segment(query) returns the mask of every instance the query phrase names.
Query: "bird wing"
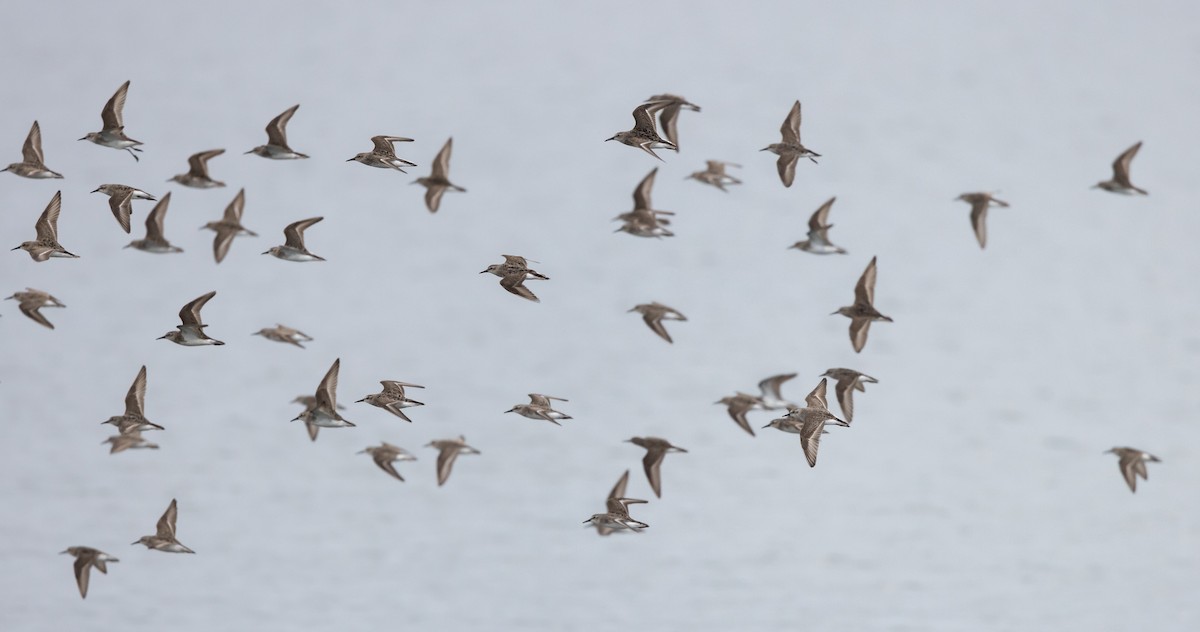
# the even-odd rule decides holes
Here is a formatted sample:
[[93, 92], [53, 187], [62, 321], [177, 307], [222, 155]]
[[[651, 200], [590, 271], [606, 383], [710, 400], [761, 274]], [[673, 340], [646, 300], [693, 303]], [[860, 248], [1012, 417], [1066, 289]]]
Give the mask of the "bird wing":
[[332, 365], [320, 383], [316, 392], [317, 405], [326, 407], [331, 413], [335, 413], [336, 409], [336, 393], [340, 364], [340, 357]]
[[835, 393], [847, 422], [852, 421], [853, 411], [853, 395], [854, 387], [858, 380], [852, 378], [848, 380], [838, 380], [835, 385]]
[[867, 341], [869, 328], [872, 320], [868, 318], [852, 318], [849, 328], [849, 333], [852, 344], [856, 352], [860, 352], [864, 348]]
[[199, 328], [204, 326], [201, 317], [200, 312], [204, 305], [215, 296], [216, 292], [215, 290], [198, 297], [183, 306], [179, 313], [182, 325], [191, 325]]
[[610, 492], [607, 498], [617, 498], [624, 497], [630, 473], [628, 468], [619, 479]]
[[454, 463], [460, 451], [459, 445], [445, 446], [440, 448], [437, 464], [438, 485], [441, 486], [445, 483], [449, 476]]
[[435, 178], [448, 179], [449, 163], [451, 155], [453, 138], [451, 137], [446, 142], [436, 156], [433, 162], [431, 174], [431, 178]]
[[18, 306], [20, 311], [29, 318], [42, 325], [54, 330], [54, 325], [48, 321], [46, 317], [39, 310], [46, 302], [44, 298], [40, 296], [33, 299], [29, 299], [19, 302]]
[[88, 590], [91, 561], [91, 556], [81, 555], [75, 558], [74, 567], [74, 571], [81, 597], [85, 598]]
[[523, 284], [526, 274], [525, 270], [518, 273], [507, 275], [501, 278], [500, 285], [509, 292], [529, 300], [536, 302], [540, 302], [539, 298]]
[[797, 373], [782, 374], [769, 377], [759, 382], [758, 386], [762, 394], [778, 399], [782, 399], [780, 390], [783, 383], [795, 377]]
[[653, 137], [658, 137], [657, 130], [654, 119], [650, 112], [650, 108], [657, 104], [653, 102], [639, 106], [633, 110], [634, 126], [633, 131], [638, 134]]
[[208, 179], [207, 160], [225, 153], [225, 149], [215, 149], [196, 153], [188, 158], [189, 168], [189, 174], [196, 177]]
[[324, 217], [315, 217], [298, 221], [288, 225], [284, 230], [285, 240], [285, 245], [301, 251], [305, 251], [303, 234], [305, 230], [313, 225], [322, 221]]
[[531, 401], [531, 405], [549, 408], [551, 407], [550, 400], [563, 401], [561, 402], [566, 402], [570, 401], [564, 398], [534, 393], [527, 394], [529, 395]]
[[634, 206], [634, 210], [648, 210], [652, 209], [651, 194], [658, 168], [654, 167], [638, 184], [633, 194]]
[[855, 288], [855, 304], [873, 305], [873, 297], [876, 279], [876, 257], [873, 257], [858, 281]]
[[50, 241], [57, 242], [57, 223], [61, 210], [61, 191], [58, 191], [49, 203], [39, 218], [35, 226], [37, 236], [39, 241]]
[[832, 197], [818, 208], [812, 215], [809, 220], [808, 224], [810, 231], [819, 232], [823, 231], [831, 226], [828, 221], [828, 216], [832, 206], [836, 200], [836, 197]]
[[755, 401], [745, 398], [738, 397], [734, 399], [732, 403], [728, 405], [728, 414], [735, 422], [740, 427], [752, 436], [756, 436], [750, 425], [746, 416], [747, 412], [755, 405]]
[[677, 144], [677, 120], [681, 107], [680, 103], [672, 103], [661, 109], [659, 116], [659, 122], [666, 138], [671, 144], [676, 145], [675, 151], [678, 151]]
[[106, 103], [101, 114], [104, 130], [123, 129], [123, 108], [125, 104], [128, 90], [131, 82], [128, 80], [123, 83]]
[[652, 311], [643, 314], [643, 320], [654, 332], [669, 343], [674, 343], [661, 321], [663, 314], [659, 311]]
[[801, 103], [797, 100], [792, 107], [784, 121], [781, 127], [782, 142], [786, 144], [800, 144], [800, 135], [799, 131], [801, 123]]
[[666, 447], [662, 448], [648, 448], [646, 454], [643, 459], [644, 470], [652, 489], [657, 497], [661, 498], [661, 464], [664, 459], [666, 452]]
[[145, 223], [146, 229], [146, 241], [160, 242], [165, 241], [164, 232], [164, 219], [171, 197], [171, 193], [169, 190], [156, 204], [148, 215]]
[[800, 436], [802, 447], [804, 451], [806, 459], [810, 467], [815, 467], [818, 453], [820, 438], [823, 431], [824, 422], [818, 418], [814, 418], [814, 420], [806, 421], [800, 429]]
[[525, 258], [520, 256], [508, 255], [501, 255], [505, 260], [505, 265], [518, 265], [522, 267], [527, 267], [527, 262]]
[[428, 210], [432, 213], [436, 213], [440, 206], [440, 202], [448, 186], [439, 184], [426, 184], [427, 190], [425, 196], [425, 202]]
[[216, 234], [214, 238], [213, 247], [215, 260], [218, 264], [225, 258], [236, 234], [238, 230], [230, 228], [222, 228], [216, 230]]
[[807, 406], [811, 408], [828, 409], [827, 398], [827, 382], [826, 378], [822, 378], [821, 382], [806, 396], [805, 401]]
[[379, 468], [398, 480], [404, 482], [403, 478], [396, 470], [393, 462], [395, 454], [393, 451], [385, 450], [376, 450], [372, 456], [374, 461]]
[[231, 222], [235, 224], [240, 224], [244, 209], [245, 197], [243, 187], [225, 209], [223, 217], [223, 221]]
[[1127, 188], [1133, 188], [1129, 174], [1131, 162], [1142, 146], [1142, 142], [1139, 141], [1121, 154], [1117, 158], [1112, 165], [1114, 174], [1113, 179], [1119, 184]]
[[35, 120], [25, 141], [22, 150], [23, 160], [27, 163], [39, 165], [44, 165], [44, 160], [42, 148], [42, 140], [39, 122]]
[[125, 414], [144, 417], [145, 396], [147, 385], [147, 371], [145, 366], [143, 365], [134, 380], [129, 390], [125, 399]]
[[779, 156], [777, 163], [777, 169], [782, 182], [787, 187], [791, 187], [794, 181], [796, 166], [799, 158], [798, 154], [788, 154]]
[[174, 539], [176, 531], [177, 507], [176, 499], [172, 499], [171, 503], [156, 524], [156, 536], [162, 538]]
[[297, 104], [280, 114], [269, 122], [265, 129], [268, 136], [268, 140], [269, 144], [281, 147], [287, 147], [286, 131], [286, 126], [300, 105]]
[[131, 216], [132, 208], [133, 190], [129, 190], [124, 194], [111, 196], [109, 199], [110, 210], [126, 234], [131, 232]]
[[981, 203], [973, 203], [970, 216], [970, 220], [976, 236], [981, 248], [985, 248], [987, 239], [987, 230], [986, 221], [988, 209], [988, 202], [985, 198]]
[[413, 142], [413, 139], [405, 137], [378, 135], [371, 138], [375, 151], [394, 155], [394, 142]]
[[1136, 492], [1137, 476], [1135, 469], [1136, 463], [1141, 459], [1135, 454], [1124, 453], [1120, 455], [1119, 463], [1119, 467], [1124, 478], [1132, 492]]

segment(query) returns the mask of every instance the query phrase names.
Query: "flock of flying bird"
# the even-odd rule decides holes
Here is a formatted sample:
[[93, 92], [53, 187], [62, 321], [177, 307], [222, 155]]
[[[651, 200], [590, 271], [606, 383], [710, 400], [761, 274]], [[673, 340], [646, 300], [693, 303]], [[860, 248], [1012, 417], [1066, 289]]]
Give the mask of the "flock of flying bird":
[[[850, 368], [828, 368], [802, 405], [784, 399], [780, 388], [797, 374], [774, 375], [759, 382], [759, 395], [738, 392], [719, 400], [735, 423], [750, 435], [756, 434], [746, 415], [755, 410], [786, 410], [764, 427], [798, 435], [808, 465], [815, 467], [821, 437], [829, 426], [850, 427], [853, 417], [853, 394], [877, 379]], [[677, 95], [656, 94], [633, 110], [634, 127], [608, 138], [641, 150], [662, 161], [654, 149], [679, 150], [677, 119], [682, 110], [700, 112], [700, 107]], [[166, 239], [163, 225], [171, 193], [158, 198], [140, 189], [122, 184], [102, 184], [93, 191], [108, 195], [110, 210], [124, 232], [130, 233], [134, 199], [158, 202], [146, 217], [146, 236], [125, 247], [159, 254], [183, 252]], [[145, 417], [147, 369], [143, 365], [125, 397], [125, 412], [102, 423], [114, 425], [119, 433], [105, 440], [113, 454], [132, 449], [158, 449], [141, 433], [164, 428]], [[351, 427], [336, 399], [340, 359], [335, 360], [313, 394], [294, 399], [304, 409], [293, 421], [302, 420], [314, 442], [321, 428]], [[855, 286], [853, 303], [832, 313], [850, 318], [849, 337], [856, 353], [864, 350], [871, 322], [893, 322], [873, 305], [878, 262], [872, 258]], [[655, 210], [650, 199], [657, 167], [634, 188], [634, 209], [615, 218], [623, 223], [617, 231], [641, 237], [671, 237], [669, 211]], [[801, 103], [796, 101], [783, 121], [780, 141], [761, 149], [777, 155], [778, 176], [785, 187], [791, 187], [799, 160], [822, 157], [800, 143]], [[650, 526], [630, 516], [630, 505], [648, 502], [627, 496], [628, 469], [606, 497], [606, 510], [585, 520], [602, 535], [624, 531], [639, 533]], [[127, 152], [137, 160], [143, 144], [126, 135], [122, 113], [130, 84], [127, 80], [102, 109], [103, 128], [80, 139]], [[58, 243], [58, 222], [62, 204], [61, 191], [56, 193], [36, 223], [36, 239], [24, 242], [12, 250], [25, 250], [36, 263], [55, 258], [79, 258]], [[185, 304], [179, 312], [180, 324], [159, 338], [184, 346], [213, 346], [226, 344], [207, 335], [200, 311], [217, 293], [213, 290]], [[244, 188], [230, 202], [221, 218], [202, 227], [214, 231], [213, 254], [217, 264], [225, 258], [235, 237], [257, 235], [243, 226]], [[540, 302], [524, 282], [550, 278], [530, 268], [524, 256], [503, 255], [504, 261], [479, 272], [499, 276], [501, 288], [526, 300]], [[268, 142], [244, 153], [276, 160], [309, 158], [289, 146], [285, 128], [298, 109], [297, 104], [271, 120], [266, 129]], [[445, 191], [467, 191], [448, 180], [452, 138], [435, 157], [431, 174], [414, 181], [426, 188], [425, 202], [430, 213], [437, 212]], [[847, 254], [829, 240], [829, 214], [836, 198], [830, 198], [809, 218], [807, 238], [789, 247], [817, 255]], [[305, 247], [304, 232], [324, 219], [315, 217], [297, 221], [284, 228], [285, 242], [262, 253], [295, 263], [325, 260]], [[654, 495], [661, 499], [661, 467], [667, 453], [688, 451], [660, 437], [634, 437], [626, 441], [645, 449], [643, 468]], [[45, 165], [39, 125], [35, 120], [23, 147], [23, 160], [2, 170], [33, 179], [63, 178]], [[381, 380], [382, 391], [358, 399], [412, 423], [402, 409], [424, 405], [407, 397], [407, 390], [425, 387], [396, 380]], [[401, 171], [418, 165], [395, 155], [395, 143], [412, 141], [402, 136], [372, 136], [373, 149], [348, 159], [372, 167]], [[133, 542], [162, 552], [195, 553], [176, 539], [177, 502], [173, 498], [152, 534]], [[116, 558], [95, 548], [74, 545], [62, 552], [75, 557], [74, 570], [80, 595], [86, 597], [92, 567], [104, 574]], [[226, 186], [209, 175], [208, 161], [224, 153], [223, 148], [192, 154], [188, 170], [169, 181], [201, 190]], [[517, 403], [508, 412], [558, 425], [572, 417], [552, 407], [564, 398], [532, 393], [529, 403]], [[444, 485], [459, 454], [481, 454], [461, 436], [429, 442], [437, 452], [437, 485]], [[1146, 195], [1129, 178], [1130, 163], [1142, 145], [1140, 141], [1121, 154], [1112, 165], [1113, 177], [1094, 186], [1113, 193]], [[970, 221], [980, 248], [986, 247], [986, 217], [990, 206], [1009, 206], [988, 192], [963, 193], [957, 199], [971, 204]], [[66, 306], [48, 292], [29, 288], [11, 296], [25, 316], [53, 330], [41, 308]], [[668, 343], [673, 341], [662, 321], [687, 321], [682, 312], [655, 301], [633, 307], [652, 331]], [[1147, 452], [1127, 447], [1114, 447], [1120, 470], [1132, 492], [1139, 478], [1147, 478], [1146, 462], [1160, 460]], [[417, 459], [403, 448], [385, 442], [363, 449], [385, 473], [403, 482], [394, 463]], [[723, 190], [742, 181], [726, 172], [734, 163], [709, 159], [705, 169], [687, 177]], [[270, 340], [302, 347], [313, 338], [296, 329], [279, 324], [255, 333]], [[827, 381], [831, 379], [844, 420], [831, 413], [826, 399]]]

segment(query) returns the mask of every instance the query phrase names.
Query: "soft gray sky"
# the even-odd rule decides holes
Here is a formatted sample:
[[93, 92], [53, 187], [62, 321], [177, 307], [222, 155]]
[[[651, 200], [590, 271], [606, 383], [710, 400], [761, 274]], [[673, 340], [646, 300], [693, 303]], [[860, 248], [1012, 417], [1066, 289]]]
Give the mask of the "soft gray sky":
[[[1107, 630], [1196, 628], [1200, 552], [1197, 307], [1195, 112], [1200, 95], [1200, 13], [1192, 3], [757, 4], [690, 3], [377, 4], [331, 8], [272, 3], [13, 5], [0, 27], [8, 87], [0, 144], [15, 161], [32, 119], [41, 122], [48, 165], [67, 179], [37, 182], [0, 174], [7, 248], [33, 237], [33, 222], [56, 190], [63, 190], [60, 242], [83, 258], [34, 264], [23, 251], [4, 253], [2, 294], [30, 286], [52, 292], [70, 307], [46, 312], [58, 329], [43, 329], [0, 302], [0, 399], [10, 421], [0, 466], [0, 628], [18, 630], [309, 630], [404, 625], [422, 629], [590, 630], [606, 624], [654, 629]], [[854, 428], [830, 432], [811, 471], [794, 436], [765, 430], [750, 439], [712, 402], [774, 373], [799, 372], [784, 392], [797, 400], [832, 366], [857, 368], [881, 380], [857, 397]], [[665, 461], [664, 496], [633, 512], [652, 527], [642, 536], [600, 538], [582, 526], [624, 469], [632, 468], [630, 495], [648, 497], [634, 435], [661, 435], [690, 450]], [[160, 257], [130, 250], [95, 186], [112, 181], [173, 195], [166, 235], [186, 253]], [[632, 107], [657, 92], [681, 93], [704, 108], [680, 117], [681, 153], [662, 162], [603, 139], [630, 127]], [[109, 456], [100, 443], [140, 365], [149, 366], [148, 416], [169, 429], [152, 437], [162, 449]], [[309, 392], [340, 356], [340, 396], [357, 426], [308, 441], [288, 401]], [[677, 212], [669, 241], [611, 234], [636, 183], [657, 164], [656, 206]], [[825, 156], [782, 188], [766, 147], [795, 99], [804, 102], [804, 143]], [[874, 325], [866, 351], [854, 355], [841, 316], [864, 265], [879, 256], [877, 306], [897, 322]], [[97, 128], [104, 102], [130, 78], [127, 133], [145, 143], [142, 159], [74, 140]], [[224, 348], [184, 348], [154, 339], [175, 325], [180, 305], [212, 289], [219, 292], [203, 313]], [[506, 252], [538, 260], [540, 305], [516, 299], [481, 271]], [[448, 136], [455, 139], [451, 176], [470, 193], [448, 193], [437, 216], [426, 213], [416, 180]], [[245, 186], [245, 225], [261, 237], [239, 239], [220, 267], [211, 260], [211, 233], [199, 231]], [[833, 237], [850, 255], [824, 258], [788, 250], [819, 203], [836, 194]], [[357, 400], [384, 378], [426, 384], [410, 425]], [[378, 134], [412, 136], [399, 154], [421, 165], [406, 176], [345, 162]], [[311, 160], [280, 163], [240, 154], [263, 142], [266, 121], [298, 102], [288, 139]], [[327, 263], [297, 265], [262, 256], [292, 220], [323, 214], [306, 241]], [[1132, 177], [1152, 195], [1133, 199], [1091, 190], [1120, 150], [1144, 140]], [[197, 556], [169, 556], [127, 544], [147, 534], [172, 497], [179, 499], [179, 537]], [[79, 600], [64, 547], [90, 545], [121, 557]], [[994, 189], [1013, 206], [990, 213], [988, 250], [979, 251], [958, 193]], [[503, 413], [531, 391], [562, 396], [572, 420], [560, 428]], [[228, 188], [200, 191], [166, 183], [196, 150], [227, 148], [209, 167]], [[1132, 444], [1163, 457], [1132, 496], [1107, 448]], [[461, 458], [446, 486], [437, 488], [430, 440], [461, 434], [483, 454]], [[667, 346], [626, 309], [656, 299], [687, 314]], [[711, 158], [739, 162], [744, 185], [726, 194], [683, 178]], [[395, 482], [356, 451], [385, 439], [418, 455]], [[249, 336], [280, 321], [316, 337], [305, 351]], [[135, 234], [153, 203], [135, 203]]]

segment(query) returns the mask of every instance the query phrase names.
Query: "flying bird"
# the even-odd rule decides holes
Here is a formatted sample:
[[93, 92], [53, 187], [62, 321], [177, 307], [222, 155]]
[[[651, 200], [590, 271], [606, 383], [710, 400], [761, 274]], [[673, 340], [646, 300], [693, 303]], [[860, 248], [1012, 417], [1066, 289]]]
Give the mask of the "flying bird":
[[633, 110], [634, 126], [631, 130], [619, 132], [605, 141], [615, 140], [629, 146], [639, 148], [657, 159], [662, 160], [652, 149], [659, 148], [678, 149], [675, 144], [660, 137], [657, 131], [651, 109], [656, 107], [657, 102], [642, 104]]
[[325, 261], [325, 259], [308, 251], [304, 242], [304, 230], [322, 221], [324, 217], [314, 217], [290, 223], [284, 230], [285, 240], [285, 245], [272, 247], [261, 254], [270, 254], [279, 259], [296, 262]]
[[849, 331], [850, 338], [855, 351], [860, 352], [865, 347], [871, 322], [878, 321], [893, 322], [893, 319], [877, 311], [873, 304], [873, 300], [876, 277], [876, 259], [874, 256], [857, 283], [855, 289], [855, 301], [853, 305], [839, 308], [834, 314], [841, 314], [851, 319]]
[[155, 197], [137, 188], [119, 184], [102, 184], [91, 193], [100, 192], [110, 197], [109, 206], [114, 217], [125, 232], [130, 234], [131, 228], [132, 199], [142, 199], [154, 201]]
[[785, 187], [789, 187], [793, 184], [797, 162], [801, 158], [807, 158], [816, 163], [815, 157], [822, 156], [805, 147], [800, 141], [801, 105], [797, 99], [781, 126], [781, 142], [768, 145], [760, 151], [769, 151], [779, 156], [777, 163], [777, 167], [780, 178]]
[[668, 440], [656, 437], [634, 437], [625, 441], [646, 449], [646, 454], [643, 459], [644, 470], [652, 489], [657, 497], [661, 498], [661, 465], [667, 452], [677, 452], [686, 453], [687, 450], [671, 444]]
[[960, 194], [956, 200], [966, 202], [971, 205], [970, 221], [980, 247], [984, 250], [987, 240], [987, 228], [986, 223], [989, 206], [994, 205], [1001, 207], [1009, 207], [1008, 203], [993, 197], [993, 193], [981, 192]]
[[299, 107], [299, 103], [280, 114], [269, 122], [265, 128], [268, 138], [268, 142], [244, 153], [253, 154], [266, 158], [278, 160], [289, 159], [305, 159], [310, 156], [292, 150], [288, 145], [286, 133], [286, 126]]
[[63, 175], [50, 169], [45, 165], [42, 147], [42, 139], [39, 123], [35, 120], [25, 141], [22, 148], [22, 162], [12, 163], [0, 172], [7, 171], [22, 177], [34, 179], [61, 179]]
[[660, 337], [669, 343], [673, 342], [662, 321], [669, 320], [686, 321], [687, 319], [683, 314], [672, 308], [657, 302], [653, 302], [649, 304], [640, 304], [627, 311], [641, 313], [644, 321], [649, 328]]
[[808, 222], [808, 239], [797, 242], [788, 248], [820, 255], [831, 254], [847, 254], [846, 250], [831, 243], [827, 232], [834, 226], [828, 223], [828, 216], [836, 197], [832, 197], [824, 203], [813, 213]]
[[209, 174], [207, 164], [210, 159], [225, 153], [225, 149], [214, 149], [196, 153], [188, 157], [189, 171], [185, 173], [176, 175], [169, 180], [189, 187], [201, 189], [224, 187], [225, 183], [212, 179]]
[[156, 524], [156, 534], [152, 536], [144, 536], [132, 544], [143, 544], [149, 549], [173, 553], [183, 553], [194, 554], [195, 552], [181, 543], [176, 538], [177, 504], [176, 500], [172, 499], [171, 503]]
[[35, 262], [43, 262], [51, 258], [80, 258], [65, 249], [57, 240], [57, 223], [61, 210], [61, 191], [58, 191], [40, 216], [35, 225], [37, 239], [33, 241], [27, 241], [12, 249], [14, 251], [19, 249], [27, 251]]
[[1148, 480], [1148, 474], [1146, 466], [1146, 462], [1162, 462], [1158, 457], [1140, 450], [1128, 447], [1115, 447], [1105, 452], [1115, 454], [1119, 457], [1118, 465], [1123, 476], [1131, 491], [1136, 493], [1137, 480], [1139, 476], [1144, 480]]
[[224, 345], [224, 342], [209, 337], [203, 330], [207, 325], [202, 322], [200, 312], [207, 302], [215, 296], [215, 290], [200, 296], [185, 304], [178, 313], [182, 324], [176, 326], [176, 330], [168, 332], [157, 339], [165, 339], [183, 346], [217, 346]]
[[164, 237], [164, 220], [171, 197], [171, 192], [167, 192], [157, 203], [148, 215], [145, 223], [146, 235], [144, 239], [132, 241], [123, 248], [132, 248], [152, 253], [177, 253], [184, 252], [181, 248], [174, 246]]
[[106, 563], [111, 562], [120, 562], [117, 558], [91, 547], [75, 546], [65, 549], [59, 554], [69, 554], [75, 557], [74, 572], [81, 597], [86, 599], [89, 583], [90, 569], [94, 567], [102, 573], [107, 574]]
[[213, 244], [214, 259], [219, 265], [226, 256], [234, 238], [239, 235], [257, 236], [257, 234], [243, 227], [241, 221], [245, 204], [245, 196], [244, 189], [241, 189], [225, 210], [221, 220], [206, 223], [201, 229], [209, 229], [216, 232]]
[[541, 302], [524, 284], [524, 281], [528, 278], [543, 280], [549, 280], [549, 278], [529, 268], [525, 257], [509, 255], [503, 255], [505, 263], [490, 265], [479, 274], [490, 273], [501, 278], [500, 285], [508, 292], [534, 302]]
[[130, 83], [127, 79], [106, 103], [101, 113], [103, 127], [100, 132], [89, 133], [77, 140], [87, 140], [98, 145], [127, 151], [138, 161], [138, 157], [135, 152], [141, 152], [140, 146], [142, 142], [131, 139], [124, 132], [123, 111]]
[[370, 454], [377, 466], [399, 481], [404, 482], [404, 480], [395, 469], [394, 463], [398, 461], [416, 461], [416, 457], [404, 449], [382, 441], [380, 446], [367, 447], [357, 454]]
[[53, 296], [46, 292], [32, 288], [28, 288], [24, 291], [17, 292], [4, 300], [17, 300], [20, 312], [32, 320], [52, 330], [55, 328], [39, 310], [43, 307], [56, 307], [65, 308], [66, 306]]
[[1113, 177], [1109, 180], [1101, 181], [1091, 188], [1099, 188], [1110, 192], [1131, 195], [1135, 194], [1148, 195], [1148, 192], [1132, 184], [1129, 173], [1132, 161], [1142, 146], [1142, 142], [1140, 141], [1119, 155], [1112, 165]]
[[449, 163], [451, 155], [453, 139], [449, 138], [435, 158], [432, 167], [431, 175], [419, 178], [412, 184], [420, 184], [426, 188], [425, 202], [430, 214], [438, 211], [443, 194], [448, 190], [452, 190], [466, 193], [466, 189], [454, 184], [448, 179]]

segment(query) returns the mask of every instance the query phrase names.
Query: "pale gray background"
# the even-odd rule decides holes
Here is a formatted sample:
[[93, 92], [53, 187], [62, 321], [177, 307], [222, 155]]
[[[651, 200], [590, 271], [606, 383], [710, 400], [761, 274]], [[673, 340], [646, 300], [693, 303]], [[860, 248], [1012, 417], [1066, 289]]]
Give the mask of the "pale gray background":
[[[47, 312], [58, 330], [44, 330], [0, 302], [0, 401], [7, 420], [0, 471], [0, 629], [15, 630], [601, 629], [1008, 630], [1186, 630], [1200, 627], [1198, 356], [1196, 116], [1200, 92], [1200, 12], [1194, 3], [1076, 3], [755, 3], [627, 3], [568, 8], [557, 3], [395, 3], [316, 9], [293, 3], [21, 3], [8, 6], [0, 30], [5, 89], [0, 162], [15, 160], [31, 120], [41, 120], [48, 164], [68, 179], [36, 182], [2, 174], [4, 247], [33, 238], [33, 223], [58, 186], [64, 194], [60, 241], [83, 259], [34, 264], [24, 252], [3, 253], [3, 294], [31, 285], [54, 293], [70, 307]], [[806, 467], [796, 437], [767, 430], [750, 439], [711, 402], [774, 372], [799, 371], [785, 392], [799, 399], [831, 365], [856, 367], [881, 379], [859, 398], [855, 427], [828, 435], [816, 470]], [[340, 396], [349, 404], [389, 378], [427, 384], [411, 426], [363, 403], [349, 406], [356, 429], [326, 431], [311, 445], [288, 400], [313, 389], [335, 357], [342, 359]], [[602, 538], [581, 526], [625, 468], [634, 468], [630, 495], [648, 497], [638, 449], [620, 440], [650, 433], [690, 449], [665, 462], [664, 495], [634, 513], [653, 526], [644, 535]], [[162, 257], [130, 250], [95, 186], [111, 181], [174, 194], [166, 232], [187, 253]], [[705, 110], [680, 116], [682, 153], [662, 162], [603, 139], [630, 126], [630, 109], [660, 91], [682, 93]], [[107, 455], [107, 425], [141, 364], [149, 366], [148, 416], [169, 428], [152, 436], [163, 449]], [[656, 241], [611, 234], [637, 180], [658, 164], [657, 207], [676, 211], [676, 239]], [[872, 254], [879, 256], [878, 307], [896, 322], [874, 326], [865, 353], [853, 354], [839, 308]], [[825, 158], [801, 165], [793, 188], [781, 187], [767, 145], [795, 99], [804, 102], [803, 140]], [[146, 143], [142, 159], [74, 140], [99, 128], [100, 106], [128, 78], [127, 133]], [[184, 302], [215, 288], [204, 316], [227, 347], [191, 349], [159, 341]], [[506, 252], [539, 260], [541, 305], [516, 299], [479, 272]], [[447, 193], [440, 214], [427, 214], [416, 179], [449, 135], [456, 139], [451, 174], [470, 193]], [[262, 237], [237, 240], [223, 265], [212, 263], [210, 222], [243, 185], [248, 192], [244, 223]], [[824, 259], [789, 250], [815, 206], [834, 194], [833, 237], [852, 254]], [[375, 133], [413, 136], [400, 154], [422, 165], [407, 176], [346, 163]], [[307, 237], [325, 264], [292, 264], [261, 256], [289, 221], [324, 214]], [[264, 141], [264, 123], [297, 102], [289, 138], [311, 160], [279, 163], [239, 154]], [[180, 500], [179, 538], [199, 554], [175, 557], [128, 545], [152, 528], [172, 496]], [[1121, 150], [1143, 139], [1132, 177], [1152, 196], [1130, 199], [1090, 189]], [[90, 545], [121, 557], [80, 601], [63, 548]], [[992, 211], [990, 249], [979, 251], [958, 193], [996, 189], [1013, 207]], [[210, 168], [229, 188], [201, 192], [165, 183], [194, 151], [227, 147]], [[563, 396], [574, 420], [561, 428], [501, 413], [533, 391]], [[1162, 456], [1136, 496], [1128, 492], [1107, 447], [1131, 444]], [[462, 433], [484, 454], [461, 458], [448, 485], [437, 489], [429, 440]], [[668, 346], [625, 309], [656, 299], [687, 313]], [[418, 453], [397, 483], [354, 452], [383, 438]], [[710, 157], [740, 162], [745, 185], [725, 194], [683, 178]], [[317, 337], [306, 351], [248, 336], [279, 321]], [[135, 234], [153, 204], [135, 204]]]

